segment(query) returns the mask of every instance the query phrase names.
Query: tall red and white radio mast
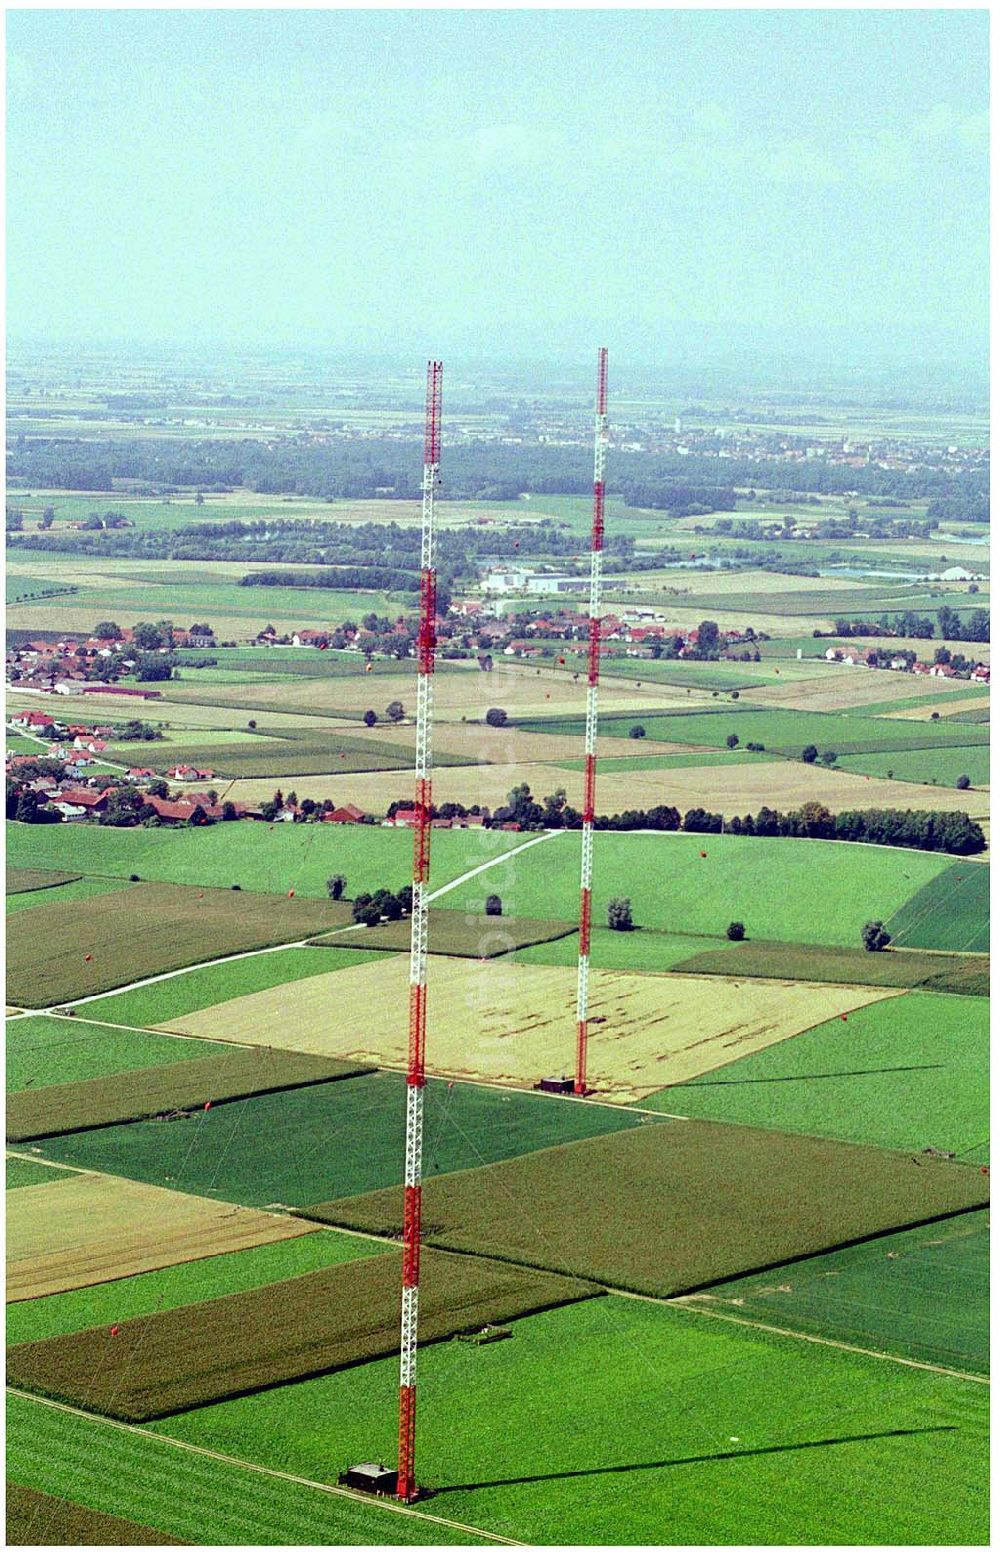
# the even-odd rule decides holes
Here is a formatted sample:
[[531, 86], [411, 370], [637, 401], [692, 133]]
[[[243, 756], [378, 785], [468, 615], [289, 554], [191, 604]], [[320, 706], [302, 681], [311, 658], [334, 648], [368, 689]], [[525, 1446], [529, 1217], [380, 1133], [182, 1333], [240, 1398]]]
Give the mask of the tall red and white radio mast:
[[397, 1497], [410, 1503], [417, 1495], [415, 1469], [416, 1362], [421, 1224], [421, 1183], [426, 1034], [427, 903], [432, 809], [432, 684], [436, 637], [436, 585], [434, 524], [440, 460], [442, 362], [430, 361], [427, 370], [422, 511], [420, 613], [417, 647], [417, 728], [416, 733], [414, 846], [411, 925], [409, 1032], [404, 1193], [400, 1381]]
[[593, 514], [589, 607], [589, 652], [586, 715], [584, 795], [582, 834], [581, 887], [577, 1003], [577, 1048], [574, 1092], [580, 1096], [587, 1093], [587, 1064], [589, 961], [592, 905], [593, 828], [596, 784], [596, 761], [605, 492], [605, 471], [607, 440], [607, 348], [599, 348], [595, 421]]

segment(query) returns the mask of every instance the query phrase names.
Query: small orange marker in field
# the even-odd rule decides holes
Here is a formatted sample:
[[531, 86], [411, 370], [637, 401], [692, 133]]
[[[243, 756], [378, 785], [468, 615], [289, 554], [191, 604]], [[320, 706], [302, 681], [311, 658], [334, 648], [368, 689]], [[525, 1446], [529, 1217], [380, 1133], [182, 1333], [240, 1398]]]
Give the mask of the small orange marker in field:
[[120, 1331], [120, 1327], [116, 1324], [110, 1328], [110, 1335], [114, 1337], [118, 1336]]
[[92, 954], [87, 954], [84, 958], [84, 962], [90, 962], [92, 958]]
[[292, 900], [295, 896], [295, 890], [292, 889], [288, 891], [287, 897]]
[[707, 852], [703, 851], [699, 852], [701, 858], [703, 859], [707, 858]]
[[212, 1107], [212, 1101], [206, 1101], [204, 1106], [204, 1110], [207, 1111]]

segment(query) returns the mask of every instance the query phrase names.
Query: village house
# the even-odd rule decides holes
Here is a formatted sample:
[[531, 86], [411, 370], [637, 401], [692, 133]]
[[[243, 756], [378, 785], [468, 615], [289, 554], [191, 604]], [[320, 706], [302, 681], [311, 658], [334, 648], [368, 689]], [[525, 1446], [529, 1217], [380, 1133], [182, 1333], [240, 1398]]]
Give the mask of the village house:
[[179, 782], [194, 782], [214, 779], [214, 771], [209, 768], [199, 768], [187, 763], [178, 763], [167, 770], [167, 777]]
[[353, 804], [349, 803], [337, 807], [323, 814], [322, 821], [326, 823], [345, 824], [354, 824], [363, 822], [366, 814]]

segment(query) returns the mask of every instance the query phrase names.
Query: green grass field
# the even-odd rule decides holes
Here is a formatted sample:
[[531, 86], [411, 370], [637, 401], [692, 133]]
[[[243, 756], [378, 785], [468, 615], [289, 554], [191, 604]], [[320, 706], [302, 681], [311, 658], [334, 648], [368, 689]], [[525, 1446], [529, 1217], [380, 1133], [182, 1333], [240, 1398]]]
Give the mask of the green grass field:
[[892, 1148], [919, 1150], [927, 1145], [960, 1153], [988, 1136], [988, 1003], [982, 998], [910, 993], [850, 1012], [845, 1023], [838, 1018], [725, 1066], [699, 1081], [667, 1088], [645, 1100], [647, 1108], [660, 1108], [687, 1115], [809, 1133]]
[[[346, 875], [348, 895], [409, 882], [412, 874], [412, 836], [408, 830], [370, 827], [297, 826], [244, 822], [199, 829], [121, 829], [79, 826], [42, 827], [9, 823], [7, 836], [8, 864], [128, 878], [133, 872], [148, 880], [226, 887], [239, 882], [244, 890], [284, 893], [293, 888], [298, 896], [326, 897], [326, 879], [337, 872]], [[512, 848], [511, 836], [491, 831], [439, 831], [435, 834], [431, 883], [434, 888]]]
[[[774, 667], [759, 662], [725, 659], [701, 662], [675, 659], [647, 660], [608, 656], [602, 658], [602, 674], [626, 678], [646, 684], [659, 683], [695, 689], [724, 692], [747, 689], [770, 684], [775, 678]], [[843, 671], [824, 661], [806, 662], [792, 661], [782, 668], [782, 675], [790, 680], [843, 675]]]
[[[110, 1349], [106, 1325], [8, 1347], [7, 1376], [9, 1383], [93, 1411], [137, 1423], [397, 1354], [399, 1330], [399, 1259], [396, 1251], [385, 1250], [377, 1257], [320, 1268], [280, 1282], [149, 1315], [120, 1325], [117, 1344]], [[574, 1280], [513, 1265], [452, 1256], [428, 1249], [421, 1263], [421, 1334], [424, 1345], [527, 1314], [595, 1296], [599, 1290]], [[124, 1368], [114, 1368], [115, 1346]]]
[[[511, 1341], [471, 1351], [454, 1342], [423, 1350], [419, 1477], [438, 1492], [427, 1510], [533, 1544], [814, 1545], [985, 1543], [987, 1397], [981, 1386], [611, 1296], [516, 1322]], [[396, 1366], [388, 1360], [163, 1421], [164, 1433], [319, 1479], [363, 1455], [393, 1461]], [[595, 1392], [594, 1375], [580, 1360], [600, 1361], [601, 1377], [614, 1388]]]
[[[857, 946], [863, 922], [869, 918], [889, 919], [914, 891], [941, 874], [941, 857], [920, 852], [814, 840], [769, 839], [683, 834], [623, 834], [602, 831], [594, 840], [594, 919], [602, 925], [608, 900], [618, 895], [630, 896], [635, 923], [644, 928], [722, 937], [731, 919], [744, 921], [748, 937]], [[478, 909], [484, 893], [498, 891], [512, 912], [531, 916], [573, 918], [579, 898], [579, 839], [576, 833], [556, 836], [441, 897], [447, 908]]]
[[20, 891], [8, 895], [6, 902], [6, 912], [8, 916], [45, 906], [98, 898], [107, 893], [123, 888], [122, 880], [110, 878], [72, 877], [69, 881], [41, 889]]
[[[955, 746], [954, 728], [930, 722], [906, 722], [842, 713], [818, 713], [781, 708], [761, 709], [739, 703], [705, 713], [666, 712], [650, 715], [607, 715], [600, 720], [600, 732], [609, 736], [626, 735], [630, 724], [643, 723], [648, 739], [722, 747], [730, 733], [738, 734], [741, 743], [762, 742], [769, 752], [795, 756], [812, 743], [822, 752], [832, 750], [840, 754], [855, 752], [897, 751]], [[562, 734], [582, 734], [583, 720], [576, 719], [522, 720], [515, 722], [525, 729]], [[970, 727], [966, 740], [969, 745], [988, 745], [988, 734]]]
[[141, 1068], [227, 1053], [230, 1048], [199, 1040], [116, 1028], [55, 1016], [21, 1018], [7, 1021], [6, 1044], [6, 1086], [8, 1093], [63, 1084], [73, 1084]]
[[384, 1247], [372, 1241], [326, 1229], [290, 1239], [182, 1263], [162, 1269], [41, 1298], [13, 1303], [7, 1306], [7, 1346], [161, 1313], [183, 1305], [200, 1303], [267, 1284], [287, 1280], [318, 1269], [383, 1253]]
[[[61, 1497], [76, 1499], [128, 1519], [150, 1524], [200, 1546], [208, 1533], [217, 1545], [370, 1545], [475, 1543], [474, 1536], [410, 1519], [393, 1508], [361, 1504], [254, 1470], [208, 1459], [192, 1450], [137, 1435], [117, 1425], [77, 1417], [54, 1405], [7, 1395], [7, 1474], [23, 1483]], [[340, 1465], [326, 1466], [323, 1481], [334, 1481]]]
[[59, 905], [43, 905], [15, 916], [8, 929], [7, 954], [8, 998], [19, 1005], [42, 1008], [110, 990], [133, 981], [217, 957], [303, 939], [351, 922], [347, 904], [295, 896], [259, 895], [146, 881], [103, 897], [101, 916], [66, 916]]
[[36, 1163], [8, 1154], [5, 1159], [5, 1187], [8, 1191], [65, 1178], [75, 1172], [44, 1163]]
[[961, 952], [987, 952], [989, 948], [989, 897], [990, 869], [985, 863], [952, 861], [929, 881], [914, 890], [912, 894], [895, 912], [887, 923], [894, 942], [900, 947], [929, 948]]
[[[305, 1204], [399, 1184], [404, 1142], [405, 1088], [401, 1075], [379, 1073], [226, 1105], [163, 1125], [145, 1122], [90, 1131], [41, 1145], [45, 1154], [68, 1164], [256, 1206]], [[576, 1107], [564, 1100], [431, 1080], [427, 1086], [423, 1164], [427, 1175], [489, 1164], [544, 1147], [633, 1126], [643, 1117], [626, 1110], [600, 1106]]]
[[791, 1263], [769, 1274], [720, 1285], [699, 1296], [707, 1309], [733, 1312], [744, 1318], [956, 1369], [989, 1374], [989, 1214], [980, 1210], [863, 1243], [834, 1254]]
[[[917, 750], [851, 754], [839, 758], [837, 767], [844, 770], [954, 789], [960, 775], [967, 775], [974, 786], [986, 786], [990, 781], [989, 746], [971, 746], [939, 747]], [[928, 806], [944, 806], [944, 801], [928, 798]], [[961, 792], [954, 799], [955, 806], [961, 802]]]
[[371, 961], [384, 955], [334, 946], [321, 948], [311, 945], [270, 951], [190, 971], [180, 971], [141, 988], [90, 1002], [82, 1009], [88, 1018], [140, 1027], [160, 1024], [224, 1001], [311, 976]]
[[[975, 1167], [808, 1136], [684, 1118], [646, 1119], [639, 1128], [559, 1146], [475, 1170], [429, 1177], [422, 1188], [426, 1244], [455, 1252], [496, 1257], [588, 1279], [615, 1289], [664, 1298], [927, 1219], [986, 1204], [989, 1184]], [[305, 1207], [304, 1214], [337, 1227], [392, 1237], [400, 1235], [403, 1208], [395, 1189]]]

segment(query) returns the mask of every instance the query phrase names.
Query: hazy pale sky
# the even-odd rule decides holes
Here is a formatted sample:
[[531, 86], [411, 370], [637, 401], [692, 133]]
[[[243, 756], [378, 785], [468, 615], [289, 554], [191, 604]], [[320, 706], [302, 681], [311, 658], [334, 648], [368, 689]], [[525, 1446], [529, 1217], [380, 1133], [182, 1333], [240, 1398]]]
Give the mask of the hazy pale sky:
[[8, 11], [8, 317], [11, 336], [330, 345], [336, 348], [558, 354], [602, 340], [646, 362], [686, 334], [807, 351], [822, 342], [896, 355], [984, 341], [987, 321], [987, 13], [983, 11]]

